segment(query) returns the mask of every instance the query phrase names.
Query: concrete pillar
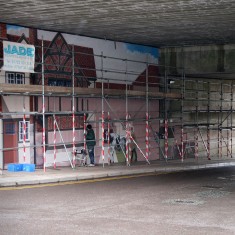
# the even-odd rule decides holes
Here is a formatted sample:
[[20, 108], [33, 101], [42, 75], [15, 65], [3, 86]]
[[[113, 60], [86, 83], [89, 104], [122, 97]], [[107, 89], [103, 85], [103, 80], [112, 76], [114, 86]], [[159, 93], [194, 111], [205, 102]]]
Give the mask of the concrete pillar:
[[218, 55], [217, 68], [217, 72], [225, 72], [225, 67], [224, 63], [225, 55], [224, 45], [218, 45]]

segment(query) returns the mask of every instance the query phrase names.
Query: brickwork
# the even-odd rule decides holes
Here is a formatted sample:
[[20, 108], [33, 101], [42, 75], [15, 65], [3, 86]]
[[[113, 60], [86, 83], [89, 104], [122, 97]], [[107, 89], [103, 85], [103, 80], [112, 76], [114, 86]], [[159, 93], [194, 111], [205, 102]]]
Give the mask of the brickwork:
[[0, 23], [0, 39], [7, 39], [7, 33], [6, 24]]

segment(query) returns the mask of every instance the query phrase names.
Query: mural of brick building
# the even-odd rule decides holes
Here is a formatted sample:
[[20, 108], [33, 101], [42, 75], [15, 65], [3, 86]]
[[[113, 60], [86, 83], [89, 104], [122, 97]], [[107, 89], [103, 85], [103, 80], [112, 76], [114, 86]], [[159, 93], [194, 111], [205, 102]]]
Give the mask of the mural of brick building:
[[[53, 163], [54, 123], [54, 117], [58, 125], [58, 130], [63, 137], [63, 141], [58, 133], [56, 137], [57, 157], [57, 161], [61, 165], [68, 164], [68, 156], [66, 156], [64, 147], [66, 146], [70, 155], [72, 146], [72, 127], [73, 125], [72, 116], [73, 104], [75, 109], [76, 147], [83, 146], [83, 131], [84, 125], [83, 121], [84, 113], [92, 118], [88, 120], [94, 123], [97, 139], [97, 157], [100, 157], [101, 134], [100, 117], [102, 102], [87, 91], [85, 96], [78, 93], [73, 97], [72, 88], [93, 88], [101, 90], [102, 84], [100, 77], [109, 70], [112, 71], [111, 76], [117, 76], [111, 82], [105, 79], [102, 86], [106, 89], [125, 91], [126, 84], [119, 78], [122, 76], [126, 77], [125, 73], [112, 72], [119, 66], [122, 70], [126, 65], [114, 62], [110, 59], [96, 55], [94, 51], [102, 45], [104, 49], [108, 48], [116, 56], [130, 56], [126, 45], [122, 43], [119, 50], [110, 42], [94, 39], [90, 39], [59, 33], [51, 32], [47, 32], [35, 29], [16, 27], [9, 27], [5, 24], [0, 24], [0, 59], [1, 67], [3, 64], [2, 40], [33, 45], [35, 46], [35, 73], [21, 73], [1, 70], [1, 74], [0, 84], [24, 86], [33, 85], [32, 90], [11, 94], [2, 94], [0, 101], [0, 108], [3, 115], [1, 121], [3, 136], [2, 144], [4, 163], [19, 162], [25, 161], [22, 156], [24, 155], [23, 151], [26, 146], [26, 162], [35, 163], [39, 166], [43, 164], [43, 155], [42, 140], [43, 122], [42, 118], [43, 100], [41, 89], [42, 89], [42, 79], [47, 90], [44, 101], [45, 109], [45, 129], [46, 153], [48, 157], [48, 166]], [[134, 65], [138, 71], [133, 75], [129, 75], [128, 90], [144, 90], [146, 78], [146, 65]], [[147, 69], [150, 83], [149, 88], [158, 91], [158, 70], [157, 66], [150, 65]], [[125, 102], [122, 98], [110, 101], [111, 106], [115, 107], [117, 112], [120, 114], [119, 119], [125, 118]], [[27, 134], [26, 143], [22, 142], [22, 120], [24, 116], [26, 119]], [[142, 105], [143, 101], [135, 99], [129, 101], [131, 107]], [[53, 87], [60, 87], [62, 93], [55, 92]], [[158, 109], [158, 106], [150, 104], [151, 109]], [[117, 130], [121, 128], [120, 123], [115, 125]], [[106, 58], [106, 64], [103, 65], [102, 58]], [[131, 53], [132, 56], [142, 55], [138, 53]], [[105, 110], [110, 109], [106, 103]], [[115, 119], [114, 112], [110, 117]], [[141, 127], [139, 133], [146, 127]]]

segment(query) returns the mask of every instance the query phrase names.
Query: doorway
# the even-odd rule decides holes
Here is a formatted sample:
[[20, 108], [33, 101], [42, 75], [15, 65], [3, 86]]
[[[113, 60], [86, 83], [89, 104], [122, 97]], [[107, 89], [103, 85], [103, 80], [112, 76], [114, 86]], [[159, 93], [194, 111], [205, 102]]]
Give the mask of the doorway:
[[17, 132], [18, 134], [17, 122], [12, 120], [4, 120], [3, 123], [3, 147], [4, 149], [3, 154], [4, 164], [13, 163], [17, 163], [18, 161], [18, 148], [17, 150], [18, 144], [18, 139]]

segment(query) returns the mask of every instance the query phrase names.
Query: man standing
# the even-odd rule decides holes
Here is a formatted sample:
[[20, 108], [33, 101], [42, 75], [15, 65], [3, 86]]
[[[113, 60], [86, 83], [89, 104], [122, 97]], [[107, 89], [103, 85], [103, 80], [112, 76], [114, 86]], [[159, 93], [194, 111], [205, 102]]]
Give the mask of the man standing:
[[136, 137], [134, 133], [134, 129], [132, 127], [131, 129], [131, 144], [130, 142], [131, 148], [131, 162], [135, 162], [133, 161], [137, 162], [137, 158], [136, 143]]
[[93, 130], [91, 125], [89, 124], [88, 124], [86, 129], [87, 129], [86, 139], [86, 143], [89, 155], [90, 161], [90, 165], [88, 166], [95, 166], [94, 159], [94, 146], [96, 145], [95, 136], [94, 130]]

